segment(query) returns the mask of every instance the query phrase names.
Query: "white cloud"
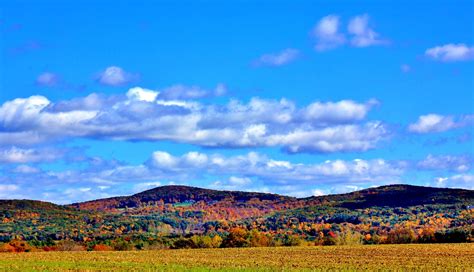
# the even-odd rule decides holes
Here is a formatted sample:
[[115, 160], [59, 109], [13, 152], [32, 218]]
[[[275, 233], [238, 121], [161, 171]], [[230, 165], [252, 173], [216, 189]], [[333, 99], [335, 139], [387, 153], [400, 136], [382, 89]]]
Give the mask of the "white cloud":
[[32, 124], [44, 108], [50, 104], [50, 101], [46, 97], [40, 96], [32, 96], [28, 98], [19, 98], [9, 101], [5, 102], [0, 108], [0, 127], [11, 130], [15, 130], [20, 128], [24, 125], [28, 123]]
[[388, 132], [385, 126], [379, 122], [370, 122], [363, 125], [342, 125], [325, 128], [317, 130], [297, 130], [284, 134], [280, 134], [272, 135], [267, 138], [267, 145], [271, 146], [278, 145], [282, 146], [287, 151], [291, 153], [307, 152], [326, 153], [341, 152], [366, 151], [375, 148], [375, 144], [382, 140], [387, 136]]
[[315, 189], [312, 191], [312, 195], [315, 196], [322, 196], [328, 194], [324, 191], [319, 189]]
[[127, 72], [120, 67], [114, 66], [110, 66], [100, 73], [98, 78], [98, 82], [104, 85], [115, 86], [121, 86], [126, 84], [129, 83], [137, 78], [137, 75], [132, 74]]
[[450, 130], [456, 128], [472, 125], [474, 122], [474, 115], [466, 115], [459, 117], [456, 121], [453, 116], [445, 116], [437, 114], [426, 114], [428, 115], [423, 115], [418, 118], [417, 122], [409, 125], [408, 130], [411, 132], [423, 134], [424, 133], [442, 132]]
[[159, 151], [155, 151], [152, 155], [152, 161], [154, 166], [157, 167], [162, 167], [171, 168], [175, 167], [177, 163], [176, 158], [173, 157], [173, 156], [166, 152]]
[[409, 125], [409, 131], [418, 133], [439, 132], [445, 131], [453, 128], [455, 124], [452, 116], [444, 116], [436, 114], [429, 114], [420, 116], [417, 122]]
[[292, 62], [298, 58], [300, 54], [299, 50], [291, 48], [287, 48], [277, 53], [267, 54], [263, 55], [255, 61], [254, 62], [255, 65], [260, 66], [274, 66], [276, 67], [285, 65], [291, 62]]
[[458, 172], [465, 172], [471, 169], [472, 159], [468, 156], [441, 155], [436, 156], [430, 154], [424, 159], [420, 161], [417, 165], [419, 169], [424, 170], [435, 170], [439, 171], [446, 170]]
[[374, 45], [379, 45], [385, 43], [384, 41], [378, 38], [379, 34], [374, 31], [369, 25], [369, 16], [366, 14], [363, 15], [355, 16], [350, 21], [348, 25], [348, 32], [353, 36], [351, 40], [351, 44], [356, 47], [366, 47]]
[[371, 100], [365, 104], [361, 104], [350, 100], [342, 100], [338, 102], [329, 102], [325, 103], [317, 102], [311, 104], [307, 106], [304, 112], [305, 117], [309, 120], [313, 120], [317, 122], [336, 122], [341, 123], [358, 121], [359, 120], [363, 120], [366, 116], [368, 112], [373, 106], [379, 103], [375, 100]]
[[[154, 152], [148, 163], [151, 172], [157, 172], [161, 173], [165, 171], [169, 174], [174, 173], [178, 174], [182, 172], [193, 175], [230, 175], [229, 184], [233, 185], [250, 183], [250, 179], [242, 179], [252, 177], [267, 181], [271, 184], [281, 182], [303, 182], [307, 184], [328, 184], [332, 182], [342, 181], [347, 182], [364, 182], [382, 180], [388, 177], [398, 177], [405, 169], [403, 166], [385, 161], [381, 159], [373, 160], [363, 160], [359, 159], [351, 161], [336, 160], [323, 162], [318, 164], [294, 164], [288, 161], [278, 161], [271, 159], [264, 155], [258, 153], [252, 152], [242, 155], [227, 157], [217, 154], [207, 155], [195, 152], [190, 152], [178, 157], [162, 151]], [[198, 160], [192, 160], [196, 163], [189, 163], [189, 157], [202, 158]], [[172, 165], [166, 163], [162, 163], [164, 157], [168, 161], [173, 161]], [[178, 180], [173, 175], [167, 178]], [[237, 177], [236, 175], [243, 176], [245, 177]], [[155, 154], [161, 154], [157, 157]]]
[[130, 88], [126, 95], [130, 100], [144, 101], [147, 102], [154, 102], [158, 96], [159, 92], [154, 91], [147, 89], [146, 89], [139, 87], [133, 87], [135, 88]]
[[56, 74], [49, 72], [44, 72], [37, 77], [36, 82], [38, 85], [43, 86], [51, 87], [57, 85], [59, 82], [59, 76]]
[[44, 162], [53, 161], [58, 159], [64, 155], [64, 152], [60, 150], [54, 149], [43, 148], [39, 149], [30, 149], [32, 148], [26, 149], [18, 148], [13, 146], [8, 148], [0, 148], [0, 163], [27, 163]]
[[472, 60], [474, 59], [474, 47], [470, 47], [462, 43], [458, 44], [454, 44], [450, 43], [452, 44], [447, 44], [442, 46], [438, 46], [430, 48], [425, 51], [425, 55], [430, 58], [434, 60], [449, 62], [461, 61]]
[[317, 43], [315, 47], [316, 50], [321, 51], [332, 49], [341, 45], [345, 43], [345, 38], [343, 34], [339, 32], [340, 19], [339, 16], [333, 15], [329, 15], [322, 18], [317, 24], [314, 28], [313, 33], [317, 40]]
[[237, 186], [244, 186], [249, 184], [252, 183], [251, 179], [244, 177], [239, 177], [231, 176], [229, 179], [229, 183], [230, 183]]
[[363, 103], [347, 100], [335, 102], [315, 102], [298, 109], [293, 102], [283, 99], [279, 101], [253, 98], [246, 104], [232, 99], [228, 104], [202, 104], [196, 101], [170, 100], [161, 100], [159, 92], [137, 87], [133, 87], [124, 96], [109, 96], [93, 94], [85, 97], [53, 103], [43, 96], [33, 96], [29, 98], [9, 101], [0, 106], [0, 138], [2, 145], [23, 145], [74, 138], [108, 139], [121, 140], [172, 141], [210, 147], [262, 147], [273, 146], [280, 147], [289, 152], [332, 152], [365, 151], [376, 147], [377, 143], [386, 138], [389, 133], [385, 125], [377, 121], [364, 121], [369, 111], [377, 102], [373, 100]]
[[436, 180], [429, 185], [439, 187], [447, 188], [445, 187], [456, 188], [461, 188], [474, 190], [474, 175], [472, 174], [459, 174], [455, 175], [446, 177], [439, 177], [435, 179]]
[[[411, 166], [403, 162], [380, 159], [328, 160], [323, 162], [297, 163], [285, 160], [276, 160], [263, 154], [252, 152], [239, 155], [227, 156], [216, 153], [206, 154], [194, 151], [178, 155], [174, 155], [164, 151], [155, 151], [144, 164], [130, 165], [114, 162], [105, 162], [98, 159], [89, 160], [85, 168], [79, 170], [45, 171], [38, 168], [21, 167], [0, 169], [0, 184], [17, 186], [8, 188], [16, 190], [15, 198], [22, 197], [51, 200], [62, 203], [115, 195], [122, 195], [137, 192], [170, 183], [177, 184], [185, 184], [216, 189], [271, 192], [295, 196], [305, 196], [349, 192], [369, 187], [403, 182], [403, 178], [408, 171], [424, 169], [463, 172], [453, 176], [444, 176], [432, 182], [433, 186], [473, 188], [473, 176], [469, 173], [470, 161], [454, 156], [431, 156]], [[207, 179], [215, 182], [206, 183]], [[4, 171], [12, 171], [12, 175]]]
[[[98, 163], [94, 160], [89, 161], [88, 166], [79, 170], [45, 171], [38, 168], [34, 171], [17, 171], [13, 169], [13, 175], [0, 175], [0, 184], [10, 184], [16, 186], [18, 193], [7, 197], [42, 199], [62, 203], [87, 200], [96, 198], [130, 194], [172, 182], [174, 184], [184, 184], [230, 190], [270, 192], [296, 196], [310, 196], [313, 189], [320, 189], [326, 186], [325, 192], [331, 192], [335, 188], [348, 185], [361, 186], [368, 184], [385, 184], [386, 180], [397, 180], [405, 170], [396, 164], [382, 160], [354, 160], [350, 161], [338, 160], [309, 164], [293, 163], [289, 161], [275, 160], [259, 153], [251, 152], [242, 155], [230, 156], [224, 156], [220, 154], [204, 154], [196, 152], [189, 152], [178, 156], [162, 151], [156, 151], [151, 156], [149, 160], [143, 164], [135, 165], [128, 165], [113, 163]], [[203, 180], [218, 180], [207, 185]], [[201, 181], [197, 183], [189, 184], [195, 181]], [[0, 173], [5, 170], [0, 169]]]
[[[339, 16], [333, 15], [329, 15], [324, 17], [318, 22], [313, 31], [313, 35], [316, 37], [316, 41], [315, 49], [318, 51], [323, 51], [335, 48], [343, 45], [347, 42], [345, 33], [340, 32], [341, 21]], [[387, 41], [379, 38], [380, 35], [371, 28], [369, 24], [369, 16], [366, 14], [362, 14], [351, 18], [347, 26], [347, 31], [350, 36], [350, 45], [357, 47], [365, 47], [377, 45], [387, 44]]]

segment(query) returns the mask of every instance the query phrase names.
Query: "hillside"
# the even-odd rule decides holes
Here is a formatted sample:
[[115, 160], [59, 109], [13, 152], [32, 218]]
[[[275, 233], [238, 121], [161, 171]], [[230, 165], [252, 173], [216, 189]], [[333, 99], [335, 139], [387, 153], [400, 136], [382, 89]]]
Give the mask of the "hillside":
[[187, 186], [170, 185], [158, 187], [129, 196], [116, 197], [71, 204], [72, 207], [89, 210], [107, 210], [129, 208], [137, 208], [143, 206], [185, 203], [189, 204], [201, 202], [202, 204], [211, 205], [219, 202], [226, 201], [235, 204], [243, 204], [252, 201], [263, 201], [275, 203], [294, 200], [295, 198], [272, 194], [251, 192], [231, 191], [220, 191]]
[[331, 195], [306, 198], [307, 199], [303, 199], [312, 205], [322, 204], [326, 204], [353, 209], [359, 209], [378, 206], [379, 207], [404, 207], [431, 204], [463, 204], [473, 203], [474, 199], [474, 191], [472, 190], [428, 187], [408, 185], [387, 185], [353, 192], [345, 194]]
[[[350, 232], [365, 235], [366, 243], [397, 243], [401, 241], [468, 241], [474, 234], [472, 226], [474, 222], [474, 190], [447, 189], [404, 185], [390, 185], [344, 194], [304, 198], [296, 198], [272, 194], [230, 191], [221, 191], [182, 186], [164, 186], [145, 191], [134, 195], [95, 200], [63, 206], [45, 202], [28, 200], [0, 200], [0, 242], [19, 237], [39, 243], [65, 239], [93, 245], [98, 241], [107, 241], [122, 238], [164, 242], [163, 237], [169, 237], [196, 235], [227, 236], [236, 227], [264, 235], [257, 239], [276, 239], [281, 243], [291, 245], [296, 237], [319, 244], [331, 244], [338, 233]], [[164, 247], [181, 247], [187, 244], [174, 245], [175, 238], [166, 238]], [[399, 240], [399, 232], [403, 233], [404, 240]]]
[[170, 217], [175, 217], [177, 221], [185, 217], [191, 217], [197, 220], [205, 221], [220, 220], [228, 220], [233, 221], [246, 218], [261, 216], [276, 211], [290, 208], [301, 207], [303, 203], [295, 198], [273, 194], [251, 192], [231, 191], [221, 191], [185, 186], [178, 186], [172, 185], [159, 187], [129, 196], [116, 197], [96, 200], [80, 203], [76, 203], [69, 206], [80, 210], [97, 211], [126, 215], [137, 215], [141, 216], [150, 215], [164, 215]]

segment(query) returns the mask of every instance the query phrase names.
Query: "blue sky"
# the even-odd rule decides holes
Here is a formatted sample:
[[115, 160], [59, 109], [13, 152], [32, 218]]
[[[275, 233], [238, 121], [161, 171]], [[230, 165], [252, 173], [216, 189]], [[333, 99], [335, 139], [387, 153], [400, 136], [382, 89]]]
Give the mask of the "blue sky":
[[323, 1], [146, 1], [135, 5], [128, 1], [10, 1], [0, 3], [0, 198], [29, 198], [64, 203], [133, 193], [159, 185], [182, 184], [218, 189], [260, 191], [302, 196], [344, 192], [385, 184], [398, 183], [474, 189], [473, 155], [474, 111], [474, 3], [461, 0], [454, 5], [449, 1], [401, 1], [397, 5], [374, 1], [334, 1], [329, 4]]

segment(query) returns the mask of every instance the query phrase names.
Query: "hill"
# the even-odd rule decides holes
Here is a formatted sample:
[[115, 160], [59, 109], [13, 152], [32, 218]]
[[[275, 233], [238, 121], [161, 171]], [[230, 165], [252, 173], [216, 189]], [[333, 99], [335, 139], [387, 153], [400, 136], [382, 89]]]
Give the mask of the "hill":
[[[59, 240], [72, 240], [91, 247], [100, 242], [127, 239], [128, 243], [156, 241], [163, 247], [194, 247], [200, 240], [181, 240], [177, 237], [199, 236], [222, 237], [239, 237], [239, 242], [223, 240], [223, 246], [240, 246], [250, 243], [271, 243], [291, 245], [302, 239], [315, 244], [328, 244], [339, 243], [336, 238], [353, 239], [365, 239], [363, 243], [394, 243], [407, 242], [466, 241], [474, 240], [474, 208], [474, 191], [470, 190], [435, 188], [405, 185], [389, 185], [343, 194], [303, 198], [297, 198], [273, 194], [232, 191], [222, 191], [183, 186], [163, 186], [132, 195], [102, 199], [62, 206], [46, 202], [27, 200], [0, 200], [0, 242], [19, 238], [42, 245]], [[231, 235], [236, 228], [240, 229], [236, 235]], [[258, 237], [248, 236], [252, 233]]]
[[430, 204], [447, 204], [472, 203], [474, 200], [474, 190], [443, 188], [428, 187], [408, 185], [387, 185], [353, 192], [345, 194], [331, 195], [306, 198], [305, 201], [314, 205], [323, 203], [346, 208], [359, 209], [378, 206], [379, 207], [405, 207]]
[[207, 205], [211, 205], [225, 201], [238, 205], [247, 203], [253, 201], [258, 201], [276, 203], [287, 201], [295, 200], [295, 198], [273, 194], [251, 192], [233, 191], [220, 191], [187, 186], [171, 185], [158, 187], [129, 196], [116, 197], [71, 204], [70, 206], [80, 209], [91, 210], [103, 210], [108, 211], [127, 208], [130, 209], [153, 205], [178, 204], [192, 204], [199, 203]]
[[175, 221], [180, 221], [184, 218], [189, 217], [196, 221], [228, 220], [233, 221], [241, 219], [261, 216], [275, 211], [302, 206], [304, 203], [295, 198], [273, 194], [251, 192], [231, 191], [222, 191], [198, 188], [194, 187], [172, 185], [159, 187], [129, 196], [116, 197], [71, 204], [69, 207], [90, 211], [99, 211], [116, 214], [142, 216], [149, 215], [159, 215], [171, 218]]

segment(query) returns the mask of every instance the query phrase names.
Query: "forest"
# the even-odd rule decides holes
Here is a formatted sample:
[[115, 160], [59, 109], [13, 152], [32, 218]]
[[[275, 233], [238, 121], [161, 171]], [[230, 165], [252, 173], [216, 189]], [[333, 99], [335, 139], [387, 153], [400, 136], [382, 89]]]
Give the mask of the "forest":
[[210, 190], [184, 186], [163, 186], [134, 195], [63, 205], [31, 200], [0, 200], [0, 252], [51, 251], [107, 251], [191, 248], [246, 247], [310, 246], [374, 244], [441, 243], [463, 243], [474, 242], [474, 190], [447, 189], [402, 185], [390, 185], [344, 194], [305, 198], [296, 198], [271, 194]]

